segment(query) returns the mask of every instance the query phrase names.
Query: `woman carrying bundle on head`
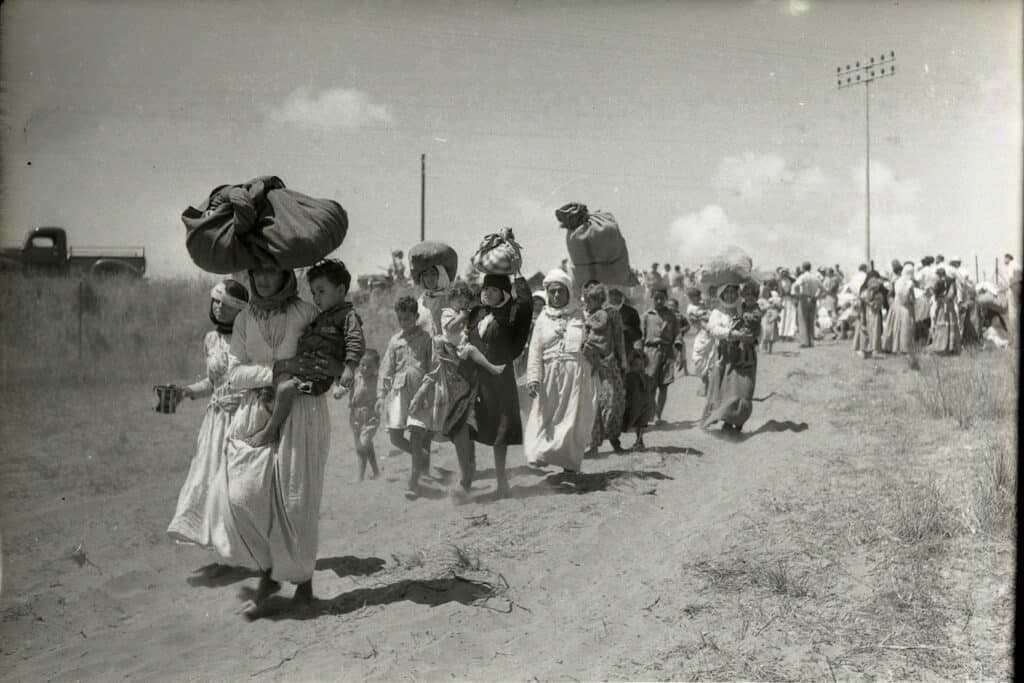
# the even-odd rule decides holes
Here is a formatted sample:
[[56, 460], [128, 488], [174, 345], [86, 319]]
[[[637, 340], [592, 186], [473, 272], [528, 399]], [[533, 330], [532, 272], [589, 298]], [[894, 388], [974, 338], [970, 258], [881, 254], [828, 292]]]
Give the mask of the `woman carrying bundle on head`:
[[231, 390], [227, 380], [230, 342], [235, 320], [241, 311], [248, 307], [249, 294], [241, 283], [228, 278], [211, 289], [209, 315], [214, 327], [204, 338], [206, 365], [206, 376], [203, 380], [183, 387], [183, 394], [191, 399], [210, 397], [198, 435], [196, 452], [191, 462], [189, 472], [179, 494], [176, 512], [167, 530], [168, 534], [177, 541], [205, 546], [210, 545], [215, 512], [208, 507], [207, 500], [214, 478], [222, 464], [222, 458], [232, 416], [239, 405], [240, 394]]
[[283, 374], [327, 383], [345, 373], [346, 364], [321, 354], [297, 354], [298, 340], [317, 316], [316, 307], [299, 299], [294, 271], [263, 266], [250, 272], [251, 304], [236, 318], [229, 354], [228, 380], [233, 390], [243, 392], [240, 405], [233, 419], [217, 492], [226, 510], [210, 542], [219, 554], [237, 564], [261, 570], [261, 578], [247, 614], [258, 617], [261, 602], [280, 589], [281, 580], [296, 584], [295, 601], [308, 604], [313, 598], [312, 580], [318, 547], [318, 526], [324, 474], [330, 442], [330, 422], [325, 395], [299, 394], [274, 441], [264, 446], [253, 446], [237, 436], [252, 433], [265, 425], [267, 414], [260, 395], [274, 386], [274, 378]]
[[706, 404], [703, 415], [702, 428], [708, 429], [717, 422], [723, 422], [722, 431], [739, 433], [751, 413], [757, 373], [757, 344], [760, 332], [759, 325], [760, 315], [752, 312], [745, 314], [739, 284], [722, 284], [716, 288], [716, 306], [709, 316], [707, 325], [708, 333], [714, 341]]

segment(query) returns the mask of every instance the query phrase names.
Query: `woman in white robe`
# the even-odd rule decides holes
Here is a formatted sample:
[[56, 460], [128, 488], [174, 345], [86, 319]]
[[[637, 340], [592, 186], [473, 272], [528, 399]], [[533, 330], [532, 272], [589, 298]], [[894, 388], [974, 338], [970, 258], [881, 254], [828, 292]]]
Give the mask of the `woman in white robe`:
[[599, 379], [583, 355], [585, 332], [583, 316], [577, 304], [571, 302], [572, 281], [566, 273], [557, 269], [550, 272], [544, 280], [547, 304], [536, 320], [530, 341], [527, 370], [527, 388], [534, 399], [525, 429], [524, 450], [529, 463], [536, 466], [547, 465], [558, 466], [569, 472], [578, 472], [589, 444], [598, 408], [598, 393]]
[[204, 342], [207, 376], [198, 382], [183, 387], [184, 395], [191, 399], [210, 397], [198, 434], [196, 451], [192, 459], [187, 477], [180, 491], [175, 514], [166, 531], [175, 541], [210, 546], [212, 516], [207, 503], [210, 488], [221, 465], [229, 424], [241, 397], [230, 390], [227, 381], [229, 348], [234, 321], [239, 313], [248, 306], [248, 294], [242, 285], [230, 279], [217, 284], [212, 290], [209, 316], [215, 327], [207, 333]]
[[343, 366], [322, 356], [295, 358], [299, 336], [318, 314], [313, 305], [298, 299], [296, 278], [292, 271], [260, 270], [251, 272], [251, 306], [237, 317], [230, 347], [228, 380], [232, 390], [244, 392], [230, 428], [219, 490], [224, 514], [213, 534], [212, 547], [234, 564], [259, 570], [263, 573], [249, 612], [251, 616], [262, 601], [278, 590], [282, 580], [296, 584], [295, 600], [303, 604], [312, 600], [312, 581], [318, 546], [318, 525], [324, 473], [330, 441], [330, 425], [326, 396], [298, 395], [275, 443], [261, 447], [251, 446], [242, 439], [268, 419], [260, 395], [274, 384], [275, 371], [308, 377], [341, 375]]

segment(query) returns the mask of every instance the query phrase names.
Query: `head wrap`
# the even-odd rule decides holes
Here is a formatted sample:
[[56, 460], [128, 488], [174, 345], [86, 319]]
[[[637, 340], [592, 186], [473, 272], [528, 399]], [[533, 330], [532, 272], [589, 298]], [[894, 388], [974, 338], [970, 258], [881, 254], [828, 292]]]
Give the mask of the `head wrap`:
[[[743, 303], [743, 299], [740, 295], [740, 287], [736, 284], [725, 284], [716, 288], [715, 292], [718, 305], [725, 310], [735, 310], [741, 307]], [[736, 288], [736, 299], [731, 303], [727, 303], [722, 300], [721, 296], [728, 287]]]
[[913, 264], [909, 263], [903, 265], [900, 273], [901, 277], [907, 279], [911, 279], [914, 277], [915, 269]]
[[256, 288], [252, 270], [248, 274], [250, 281], [250, 290], [251, 294], [250, 307], [254, 315], [258, 318], [264, 318], [282, 311], [290, 303], [298, 299], [298, 290], [297, 279], [293, 270], [282, 270], [286, 275], [285, 281], [278, 291], [268, 296], [262, 295]]
[[531, 298], [538, 298], [542, 300], [546, 305], [547, 301], [547, 295], [546, 291], [542, 290], [537, 290], [531, 294]]
[[560, 269], [552, 269], [543, 280], [543, 284], [545, 291], [552, 285], [557, 284], [565, 287], [569, 294], [566, 304], [559, 308], [555, 308], [551, 305], [550, 296], [546, 298], [545, 312], [549, 317], [556, 318], [561, 318], [566, 317], [574, 313], [578, 310], [578, 303], [572, 300], [572, 278], [564, 271]]
[[214, 313], [213, 306], [214, 301], [220, 301], [222, 305], [227, 305], [240, 311], [248, 308], [248, 301], [236, 297], [227, 292], [226, 282], [235, 282], [232, 280], [218, 282], [211, 290], [210, 295], [211, 300], [210, 302], [209, 317], [218, 332], [225, 335], [232, 334], [234, 321], [227, 323], [222, 322]]
[[510, 280], [507, 275], [488, 273], [483, 277], [482, 287], [493, 287], [498, 289], [507, 294], [511, 294], [512, 289]]
[[572, 286], [572, 279], [566, 272], [560, 269], [552, 269], [545, 277], [542, 284], [545, 290], [552, 284], [562, 284], [567, 290], [571, 290]]
[[[432, 290], [424, 289], [423, 294], [428, 297], [437, 297], [444, 296], [452, 283], [444, 266], [436, 265], [432, 267], [436, 270], [438, 276], [436, 288]], [[422, 282], [423, 272], [418, 277], [418, 283], [423, 286]]]

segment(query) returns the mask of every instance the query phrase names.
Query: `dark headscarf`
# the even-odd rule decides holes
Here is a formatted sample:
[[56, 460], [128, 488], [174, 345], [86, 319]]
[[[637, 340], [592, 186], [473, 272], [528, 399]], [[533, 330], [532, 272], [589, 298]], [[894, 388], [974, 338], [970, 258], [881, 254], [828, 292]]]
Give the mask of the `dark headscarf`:
[[290, 303], [298, 299], [297, 279], [293, 270], [282, 270], [287, 274], [284, 283], [276, 293], [268, 296], [261, 295], [256, 288], [253, 276], [253, 271], [249, 271], [251, 297], [250, 298], [250, 308], [256, 318], [265, 318], [281, 311]]

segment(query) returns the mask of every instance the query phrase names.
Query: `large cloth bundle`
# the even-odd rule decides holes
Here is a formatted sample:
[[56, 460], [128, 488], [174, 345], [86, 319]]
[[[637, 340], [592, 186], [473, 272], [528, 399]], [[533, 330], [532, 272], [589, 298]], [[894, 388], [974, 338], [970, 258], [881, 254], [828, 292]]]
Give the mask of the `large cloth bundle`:
[[701, 287], [713, 295], [716, 288], [731, 284], [738, 286], [750, 280], [752, 271], [752, 258], [741, 248], [734, 245], [725, 245], [705, 263], [700, 280]]
[[228, 274], [264, 267], [291, 269], [313, 265], [341, 245], [347, 233], [348, 223], [346, 211], [334, 200], [313, 198], [290, 189], [277, 176], [263, 176], [240, 185], [225, 185], [216, 187], [203, 202], [185, 209], [181, 217], [187, 231], [186, 246], [192, 260], [202, 269], [211, 273]]
[[429, 268], [440, 266], [444, 268], [450, 281], [454, 281], [458, 270], [458, 259], [457, 254], [453, 248], [446, 243], [431, 241], [425, 241], [417, 244], [410, 249], [408, 255], [411, 275], [414, 282], [418, 282], [420, 275]]
[[562, 228], [567, 230], [566, 243], [569, 259], [572, 264], [574, 281], [581, 284], [594, 279], [603, 284], [634, 287], [638, 282], [630, 267], [628, 250], [616, 219], [608, 212], [589, 212], [586, 206], [580, 203], [569, 203], [556, 210], [555, 214]]
[[474, 267], [478, 272], [486, 274], [515, 275], [520, 271], [522, 265], [521, 246], [516, 242], [511, 228], [505, 226], [499, 233], [486, 235], [477, 251], [473, 256], [471, 262]]

